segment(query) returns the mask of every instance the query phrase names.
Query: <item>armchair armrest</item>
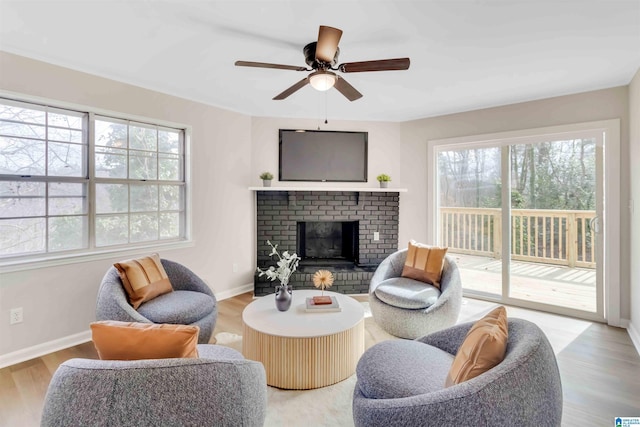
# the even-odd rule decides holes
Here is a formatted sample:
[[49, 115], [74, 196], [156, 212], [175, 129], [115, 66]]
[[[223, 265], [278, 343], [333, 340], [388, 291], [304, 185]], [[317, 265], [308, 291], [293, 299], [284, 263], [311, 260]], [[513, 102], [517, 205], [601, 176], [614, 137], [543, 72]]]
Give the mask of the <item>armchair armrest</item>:
[[206, 294], [212, 297], [215, 297], [209, 286], [200, 278], [188, 268], [176, 262], [164, 259], [160, 260], [168, 276], [174, 290], [183, 290], [199, 292]]
[[369, 293], [373, 293], [379, 284], [383, 281], [393, 277], [400, 277], [405, 263], [407, 252], [407, 248], [396, 252], [386, 258], [377, 268], [371, 280], [370, 284]]
[[456, 355], [460, 346], [466, 337], [469, 330], [473, 326], [474, 322], [469, 322], [457, 325], [456, 325], [447, 329], [435, 332], [415, 340], [441, 349], [453, 355]]
[[153, 323], [140, 314], [130, 305], [117, 270], [112, 266], [105, 275], [100, 286], [97, 297], [96, 308], [96, 320], [113, 320], [129, 322]]

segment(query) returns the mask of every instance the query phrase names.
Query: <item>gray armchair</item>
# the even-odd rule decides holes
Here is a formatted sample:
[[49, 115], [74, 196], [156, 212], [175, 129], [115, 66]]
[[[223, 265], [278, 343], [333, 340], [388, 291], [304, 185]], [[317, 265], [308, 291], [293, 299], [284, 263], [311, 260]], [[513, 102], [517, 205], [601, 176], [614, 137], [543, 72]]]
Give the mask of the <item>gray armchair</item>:
[[[381, 300], [376, 294], [376, 289], [386, 280], [401, 277], [407, 254], [407, 248], [391, 254], [379, 265], [370, 282], [369, 295], [369, 302], [373, 317], [377, 324], [390, 334], [403, 338], [414, 339], [455, 324], [459, 315], [462, 303], [462, 286], [458, 268], [452, 257], [448, 255], [445, 258], [440, 285], [440, 294], [432, 305], [425, 308], [411, 309], [395, 306]], [[403, 283], [397, 283], [401, 286], [406, 283], [422, 287], [431, 287], [429, 285], [409, 279], [402, 278]]]
[[560, 376], [554, 352], [545, 335], [534, 323], [520, 319], [509, 319], [508, 324], [508, 343], [505, 359], [494, 368], [470, 380], [445, 388], [445, 380], [453, 359], [473, 322], [458, 325], [429, 335], [414, 341], [392, 340], [376, 344], [364, 353], [357, 366], [357, 379], [353, 400], [353, 418], [356, 426], [412, 426], [416, 425], [523, 426], [559, 426], [561, 422], [563, 397]]
[[96, 320], [111, 320], [148, 323], [197, 325], [200, 329], [198, 342], [202, 344], [208, 343], [214, 329], [217, 317], [217, 301], [209, 286], [194, 273], [186, 267], [176, 262], [161, 259], [162, 264], [172, 285], [174, 292], [161, 295], [143, 304], [136, 310], [129, 304], [127, 296], [118, 272], [114, 266], [110, 267], [103, 279], [98, 291], [96, 310]]
[[54, 374], [46, 395], [41, 422], [42, 426], [209, 426], [262, 426], [266, 417], [267, 397], [266, 373], [261, 363], [244, 359], [240, 353], [232, 349], [215, 345], [198, 345], [199, 359], [166, 359], [123, 361], [72, 359], [63, 363]]

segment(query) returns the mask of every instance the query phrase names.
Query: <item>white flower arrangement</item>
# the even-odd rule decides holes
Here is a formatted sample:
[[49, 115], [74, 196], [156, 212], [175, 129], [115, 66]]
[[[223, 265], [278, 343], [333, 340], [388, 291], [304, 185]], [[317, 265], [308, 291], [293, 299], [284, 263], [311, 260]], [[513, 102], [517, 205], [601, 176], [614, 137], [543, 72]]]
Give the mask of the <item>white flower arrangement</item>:
[[258, 277], [266, 275], [269, 280], [274, 281], [278, 279], [284, 287], [288, 284], [290, 276], [296, 271], [298, 264], [301, 258], [295, 253], [291, 254], [287, 251], [284, 251], [281, 256], [277, 249], [278, 245], [274, 245], [267, 239], [267, 243], [272, 249], [269, 255], [271, 257], [275, 255], [278, 257], [277, 265], [277, 269], [273, 266], [271, 266], [267, 269], [263, 270], [258, 267], [256, 268], [259, 273]]

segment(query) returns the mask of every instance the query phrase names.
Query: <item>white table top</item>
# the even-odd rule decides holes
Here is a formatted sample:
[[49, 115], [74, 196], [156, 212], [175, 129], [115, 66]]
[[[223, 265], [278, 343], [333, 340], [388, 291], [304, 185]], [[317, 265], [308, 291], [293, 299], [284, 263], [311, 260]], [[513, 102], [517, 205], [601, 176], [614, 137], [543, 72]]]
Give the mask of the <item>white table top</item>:
[[364, 310], [362, 305], [354, 299], [348, 296], [333, 292], [325, 291], [324, 295], [336, 297], [343, 311], [337, 312], [328, 312], [310, 313], [305, 311], [306, 298], [321, 295], [321, 290], [298, 290], [294, 289], [292, 303], [290, 309], [285, 312], [277, 311], [274, 294], [258, 298], [244, 309], [242, 317], [245, 324], [253, 329], [266, 334], [296, 338], [315, 337], [335, 334], [351, 328], [364, 318]]

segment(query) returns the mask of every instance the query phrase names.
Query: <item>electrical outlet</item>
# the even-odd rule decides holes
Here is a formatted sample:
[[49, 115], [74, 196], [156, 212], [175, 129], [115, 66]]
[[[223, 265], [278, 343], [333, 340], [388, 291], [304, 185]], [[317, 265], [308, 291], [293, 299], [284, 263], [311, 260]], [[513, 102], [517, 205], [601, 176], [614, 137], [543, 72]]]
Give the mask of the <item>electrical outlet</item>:
[[23, 321], [23, 309], [24, 308], [20, 307], [18, 308], [14, 308], [10, 310], [10, 325], [11, 325], [24, 322]]
[[378, 232], [374, 232], [374, 235], [373, 240], [375, 241], [379, 241], [380, 239], [380, 233]]
[[238, 271], [238, 265], [237, 263], [233, 263], [232, 265], [232, 269], [233, 273], [237, 273]]

